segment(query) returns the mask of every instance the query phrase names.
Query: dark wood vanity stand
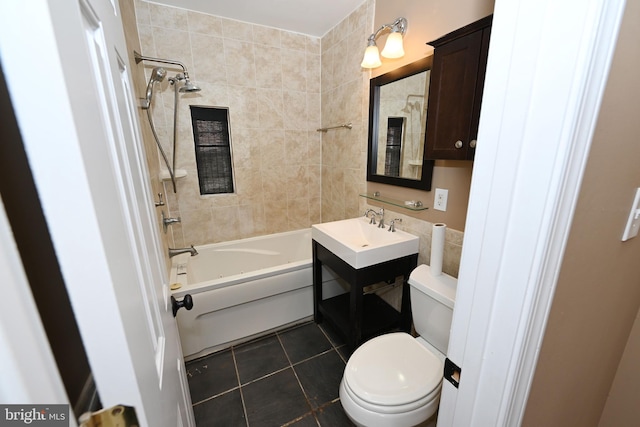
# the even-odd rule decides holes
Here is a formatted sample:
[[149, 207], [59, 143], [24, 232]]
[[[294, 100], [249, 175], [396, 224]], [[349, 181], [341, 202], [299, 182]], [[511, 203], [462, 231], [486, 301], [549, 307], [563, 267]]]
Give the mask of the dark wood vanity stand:
[[427, 131], [425, 147], [425, 159], [473, 160], [475, 151], [487, 60], [492, 19], [491, 15], [452, 32], [427, 44], [435, 48], [433, 56], [427, 118]]
[[[408, 279], [410, 274], [417, 265], [418, 253], [358, 269], [353, 267], [313, 239], [312, 243], [313, 251], [314, 318], [315, 323], [320, 323], [325, 320], [339, 333], [349, 346], [353, 350], [369, 338], [397, 329], [410, 333], [411, 323], [411, 315]], [[385, 281], [394, 281], [399, 276], [403, 276], [401, 312], [396, 310], [374, 293], [363, 295], [363, 287]], [[350, 292], [323, 300], [322, 283], [322, 265], [326, 265], [350, 285]]]

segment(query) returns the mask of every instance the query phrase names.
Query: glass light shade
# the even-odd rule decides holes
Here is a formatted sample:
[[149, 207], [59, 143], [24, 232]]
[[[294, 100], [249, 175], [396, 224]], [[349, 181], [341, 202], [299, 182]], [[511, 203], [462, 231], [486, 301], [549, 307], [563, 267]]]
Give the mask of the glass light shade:
[[376, 68], [382, 65], [377, 46], [374, 44], [366, 48], [361, 66], [363, 68]]
[[399, 58], [404, 56], [403, 42], [403, 38], [401, 32], [392, 32], [388, 37], [384, 49], [380, 54], [386, 58]]

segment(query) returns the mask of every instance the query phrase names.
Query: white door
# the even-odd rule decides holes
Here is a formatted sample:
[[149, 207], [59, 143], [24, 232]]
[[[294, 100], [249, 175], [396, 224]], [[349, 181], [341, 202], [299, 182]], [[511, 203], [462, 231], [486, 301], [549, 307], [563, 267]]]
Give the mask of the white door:
[[141, 426], [194, 426], [194, 421], [176, 324], [171, 311], [170, 296], [159, 239], [154, 223], [154, 205], [149, 188], [134, 99], [130, 84], [130, 68], [116, 0], [33, 0], [28, 2], [3, 2], [0, 8], [0, 57], [38, 192], [99, 393], [104, 407], [121, 404], [135, 407]]
[[624, 0], [570, 0], [559, 2], [552, 0], [498, 0], [495, 7], [474, 169], [448, 357], [461, 368], [459, 389], [444, 381], [437, 426], [518, 426], [523, 415], [575, 205], [624, 6]]

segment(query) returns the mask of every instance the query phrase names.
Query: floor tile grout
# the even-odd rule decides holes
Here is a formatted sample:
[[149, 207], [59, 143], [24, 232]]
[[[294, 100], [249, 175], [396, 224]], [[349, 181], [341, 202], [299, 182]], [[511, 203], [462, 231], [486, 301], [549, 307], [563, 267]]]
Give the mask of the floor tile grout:
[[[290, 366], [295, 377], [309, 407], [312, 415], [316, 421], [317, 424], [319, 424], [312, 406], [309, 400], [307, 393], [302, 385], [294, 366], [284, 345], [279, 334], [277, 334], [278, 340], [280, 344], [284, 351]], [[284, 425], [290, 425], [295, 421], [293, 420]], [[305, 413], [298, 419], [301, 419], [309, 413]]]
[[246, 407], [245, 401], [242, 389], [242, 386], [239, 373], [234, 346], [231, 347], [231, 352], [234, 364], [238, 386], [239, 391], [245, 419], [246, 426], [249, 427], [248, 413]]
[[[312, 417], [318, 427], [322, 427], [318, 414], [335, 404], [339, 404], [339, 396], [329, 401], [323, 402], [315, 409], [295, 368], [314, 359], [327, 355], [335, 351], [342, 362], [346, 364], [346, 355], [341, 354], [340, 350], [345, 344], [332, 340], [325, 328], [311, 321], [291, 326], [285, 329], [242, 343], [234, 345], [213, 354], [229, 351], [233, 364], [237, 386], [192, 404], [194, 408], [199, 405], [235, 391], [239, 391], [243, 414], [246, 427], [250, 427], [247, 403], [243, 392], [243, 388], [283, 372], [290, 368], [306, 402], [308, 411], [286, 422], [281, 426], [291, 426], [308, 417]], [[240, 375], [240, 370], [236, 353], [239, 348], [272, 337], [276, 338], [279, 345], [285, 356], [287, 365], [254, 379], [250, 380], [243, 384]], [[311, 356], [293, 363], [289, 351], [297, 352], [294, 346], [287, 350], [282, 335], [300, 328], [311, 325], [316, 325], [329, 344], [329, 348]], [[213, 355], [208, 355], [188, 362], [190, 363]], [[294, 345], [295, 339], [292, 343], [288, 337], [289, 346]], [[312, 422], [305, 420], [304, 423]]]
[[224, 395], [240, 389], [240, 386], [239, 386], [224, 391], [211, 396], [194, 403], [192, 403], [192, 406], [195, 406], [211, 400], [213, 399]]

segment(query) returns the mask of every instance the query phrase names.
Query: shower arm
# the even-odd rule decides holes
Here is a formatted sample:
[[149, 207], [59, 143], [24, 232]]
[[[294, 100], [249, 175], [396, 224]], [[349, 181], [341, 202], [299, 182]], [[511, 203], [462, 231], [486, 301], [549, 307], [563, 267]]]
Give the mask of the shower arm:
[[149, 61], [161, 63], [177, 65], [182, 68], [185, 79], [189, 80], [189, 76], [185, 66], [182, 62], [178, 61], [146, 56], [141, 55], [140, 53], [134, 50], [134, 56], [136, 64], [138, 64], [143, 61]]

